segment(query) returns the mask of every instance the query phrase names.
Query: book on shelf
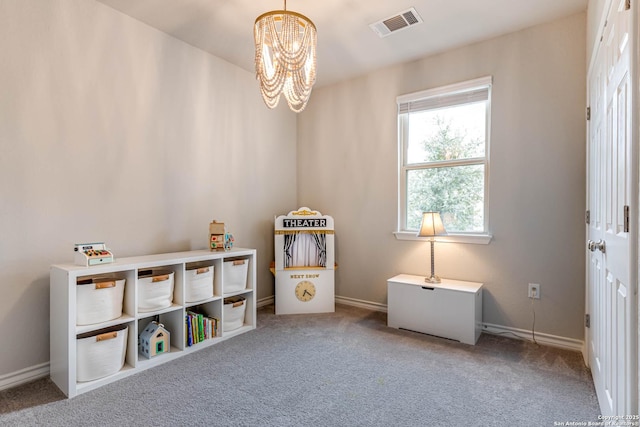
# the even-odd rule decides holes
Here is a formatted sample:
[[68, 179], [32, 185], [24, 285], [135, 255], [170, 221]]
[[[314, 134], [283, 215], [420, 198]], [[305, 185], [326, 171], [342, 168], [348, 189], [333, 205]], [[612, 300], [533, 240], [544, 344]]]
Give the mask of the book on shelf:
[[214, 317], [210, 317], [204, 314], [193, 311], [188, 311], [185, 317], [185, 343], [188, 348], [196, 344], [215, 337], [220, 336], [220, 322], [218, 318]]
[[191, 317], [188, 313], [185, 317], [185, 333], [186, 345], [189, 347], [193, 345], [191, 330]]
[[205, 337], [204, 332], [204, 317], [202, 314], [198, 313], [198, 330], [199, 342], [200, 342], [204, 341]]

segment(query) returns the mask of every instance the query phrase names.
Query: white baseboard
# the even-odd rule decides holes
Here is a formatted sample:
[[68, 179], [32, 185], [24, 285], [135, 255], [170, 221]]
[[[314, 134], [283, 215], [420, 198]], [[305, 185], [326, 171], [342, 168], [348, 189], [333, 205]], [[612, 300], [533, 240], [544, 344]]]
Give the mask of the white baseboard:
[[[535, 332], [535, 341], [541, 344], [582, 352], [583, 350], [584, 342], [580, 340], [543, 333]], [[483, 323], [482, 328], [482, 332], [498, 335], [512, 336], [529, 341], [533, 341], [533, 335], [532, 331], [487, 323]]]
[[[369, 309], [373, 311], [387, 312], [387, 306], [383, 304], [375, 303], [367, 301], [352, 298], [339, 296], [335, 296], [335, 303], [342, 304], [362, 308]], [[275, 303], [275, 299], [274, 295], [269, 297], [263, 298], [257, 301], [257, 307], [259, 308], [265, 306], [270, 305]]]
[[256, 307], [259, 308], [269, 305], [274, 304], [275, 300], [275, 296], [270, 296], [268, 297], [267, 297], [257, 300]]
[[335, 303], [341, 304], [363, 308], [373, 310], [371, 311], [387, 312], [387, 305], [378, 303], [346, 297], [340, 296], [335, 296]]
[[31, 381], [49, 376], [50, 370], [49, 361], [38, 365], [27, 368], [11, 373], [0, 376], [0, 390], [3, 390], [27, 383]]
[[[584, 351], [584, 342], [581, 340], [557, 336], [549, 334], [536, 332], [535, 337], [536, 342], [545, 345], [567, 349], [582, 352]], [[533, 341], [533, 336], [532, 331], [487, 323], [482, 323], [482, 332], [498, 335], [504, 335], [508, 337]], [[374, 311], [387, 312], [387, 305], [383, 304], [339, 296], [335, 296], [336, 303], [369, 309]]]

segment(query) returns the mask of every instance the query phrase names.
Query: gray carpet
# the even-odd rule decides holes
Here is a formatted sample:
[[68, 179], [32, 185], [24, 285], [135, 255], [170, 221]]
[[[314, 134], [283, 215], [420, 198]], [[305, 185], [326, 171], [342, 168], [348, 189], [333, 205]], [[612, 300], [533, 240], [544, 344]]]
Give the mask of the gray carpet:
[[584, 365], [581, 354], [499, 336], [483, 334], [476, 347], [417, 333], [386, 328], [386, 314], [338, 305], [336, 313], [326, 314], [274, 316], [272, 306], [258, 309], [258, 326], [256, 330], [71, 399], [65, 399], [48, 378], [0, 392], [0, 425], [15, 426], [333, 426], [553, 426], [555, 422], [595, 422], [600, 412], [589, 371]]

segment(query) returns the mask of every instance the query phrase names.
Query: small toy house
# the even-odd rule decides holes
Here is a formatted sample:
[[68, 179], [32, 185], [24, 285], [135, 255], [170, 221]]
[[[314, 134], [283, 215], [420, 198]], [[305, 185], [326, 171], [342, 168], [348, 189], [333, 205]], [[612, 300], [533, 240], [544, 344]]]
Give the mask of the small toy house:
[[145, 357], [150, 358], [170, 351], [170, 335], [169, 330], [165, 329], [163, 324], [153, 321], [146, 326], [144, 330], [139, 336], [139, 352]]
[[211, 251], [220, 250], [224, 250], [225, 233], [226, 233], [225, 227], [224, 223], [218, 222], [214, 219], [209, 225], [209, 232], [210, 236], [209, 243]]
[[214, 219], [209, 225], [209, 246], [212, 251], [219, 251], [223, 250], [227, 251], [231, 249], [233, 245], [234, 239], [231, 233], [227, 232], [224, 223], [218, 222]]

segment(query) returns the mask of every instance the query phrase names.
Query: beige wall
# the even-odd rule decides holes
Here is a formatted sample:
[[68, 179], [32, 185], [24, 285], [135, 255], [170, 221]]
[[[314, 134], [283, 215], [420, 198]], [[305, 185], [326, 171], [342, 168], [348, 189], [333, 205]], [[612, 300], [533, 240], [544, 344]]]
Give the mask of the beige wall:
[[296, 174], [292, 167], [296, 154], [296, 117], [284, 105], [273, 111], [264, 107], [253, 75], [91, 0], [48, 1], [44, 0], [0, 1], [0, 233], [0, 380], [3, 375], [49, 361], [49, 264], [73, 261], [73, 243], [105, 240], [117, 257], [206, 248], [208, 224], [212, 219], [225, 220], [238, 246], [258, 248], [258, 298], [273, 295], [273, 280], [267, 268], [273, 253], [273, 217], [296, 207]]
[[298, 119], [298, 202], [335, 217], [337, 250], [336, 295], [386, 305], [386, 279], [400, 273], [426, 275], [429, 269], [428, 244], [421, 242], [397, 241], [393, 235], [397, 220], [397, 151], [396, 96], [488, 75], [493, 75], [489, 219], [493, 241], [488, 245], [443, 243], [436, 246], [436, 270], [443, 277], [484, 282], [484, 322], [530, 330], [532, 326], [532, 303], [527, 297], [527, 283], [541, 283], [541, 299], [535, 303], [536, 331], [576, 339], [583, 339], [584, 292], [585, 112], [586, 13], [577, 15], [403, 65], [384, 69], [353, 80], [314, 90], [311, 102]]

